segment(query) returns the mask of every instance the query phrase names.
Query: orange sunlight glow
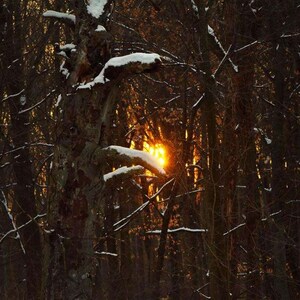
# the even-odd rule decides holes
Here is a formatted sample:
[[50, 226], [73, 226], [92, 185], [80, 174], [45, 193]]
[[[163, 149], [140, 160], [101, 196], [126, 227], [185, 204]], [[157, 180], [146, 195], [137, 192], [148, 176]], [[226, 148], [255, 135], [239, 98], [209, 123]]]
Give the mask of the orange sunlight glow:
[[154, 156], [162, 167], [164, 167], [165, 166], [167, 162], [166, 157], [166, 152], [164, 146], [160, 144], [156, 144], [152, 146], [146, 143], [144, 146], [145, 150], [149, 152], [152, 156]]

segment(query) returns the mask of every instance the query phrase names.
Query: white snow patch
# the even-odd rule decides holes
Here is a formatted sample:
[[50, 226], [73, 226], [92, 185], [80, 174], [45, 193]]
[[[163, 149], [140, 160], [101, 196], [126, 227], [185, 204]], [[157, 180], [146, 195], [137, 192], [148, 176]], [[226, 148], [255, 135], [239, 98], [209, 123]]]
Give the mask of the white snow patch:
[[74, 23], [76, 22], [76, 18], [75, 15], [66, 13], [63, 13], [51, 10], [49, 10], [43, 13], [44, 18], [45, 17], [52, 17], [60, 19], [68, 19]]
[[75, 49], [77, 47], [72, 43], [68, 43], [70, 44], [60, 45], [59, 47], [62, 51]]
[[105, 78], [105, 70], [109, 67], [113, 66], [114, 67], [119, 67], [130, 63], [134, 63], [138, 62], [142, 64], [148, 64], [155, 63], [156, 60], [161, 60], [159, 55], [155, 53], [142, 53], [136, 52], [138, 53], [133, 53], [128, 55], [111, 58], [105, 65], [99, 74], [99, 75], [94, 78], [94, 80], [86, 84], [84, 84], [78, 87], [80, 89], [84, 89], [93, 87], [96, 84], [104, 84], [104, 83], [109, 81], [109, 79]]
[[62, 56], [67, 59], [69, 58], [69, 57], [66, 52], [66, 51], [70, 51], [72, 52], [76, 51], [76, 46], [74, 44], [70, 43], [71, 44], [59, 45], [59, 47], [60, 51], [55, 54]]
[[162, 168], [156, 158], [149, 153], [144, 151], [137, 150], [119, 146], [113, 145], [110, 146], [106, 148], [108, 149], [112, 149], [117, 151], [120, 155], [124, 155], [133, 158], [138, 158], [140, 159], [155, 169], [160, 173], [164, 175], [166, 174], [165, 170]]
[[98, 18], [102, 15], [104, 11], [104, 7], [107, 3], [107, 0], [90, 0], [89, 3], [88, 5], [87, 3], [87, 9], [88, 13], [92, 15], [93, 17]]
[[98, 25], [95, 31], [100, 32], [102, 31], [106, 31], [106, 28], [104, 26], [100, 25]]
[[104, 175], [103, 178], [105, 182], [109, 180], [115, 176], [117, 176], [121, 174], [125, 174], [130, 172], [133, 171], [137, 171], [145, 169], [142, 166], [138, 165], [136, 166], [128, 167], [126, 166], [119, 168], [115, 170]]
[[194, 1], [195, 0], [191, 0], [192, 7], [197, 16], [200, 16], [198, 15], [199, 13], [198, 8]]
[[61, 51], [57, 52], [57, 55], [59, 55], [67, 59], [68, 59], [68, 57], [65, 51]]
[[55, 107], [58, 107], [62, 99], [62, 98], [61, 94], [60, 94], [57, 99], [56, 104], [55, 102]]
[[68, 78], [70, 74], [68, 69], [63, 66], [65, 66], [65, 62], [63, 62], [60, 67], [60, 72], [67, 78]]
[[268, 145], [272, 143], [272, 140], [267, 137], [265, 137], [265, 140]]
[[24, 95], [23, 94], [20, 98], [20, 103], [23, 107], [26, 103], [26, 96]]

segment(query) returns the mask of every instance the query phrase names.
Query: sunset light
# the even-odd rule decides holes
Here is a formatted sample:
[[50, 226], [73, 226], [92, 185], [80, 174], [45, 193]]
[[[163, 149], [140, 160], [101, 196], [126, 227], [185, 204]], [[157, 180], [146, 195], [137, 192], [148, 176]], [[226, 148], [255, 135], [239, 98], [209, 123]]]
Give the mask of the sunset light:
[[148, 151], [151, 155], [155, 157], [161, 166], [163, 167], [165, 166], [167, 162], [166, 157], [166, 152], [162, 144], [156, 144], [152, 146], [149, 146], [147, 143], [144, 147], [146, 151]]

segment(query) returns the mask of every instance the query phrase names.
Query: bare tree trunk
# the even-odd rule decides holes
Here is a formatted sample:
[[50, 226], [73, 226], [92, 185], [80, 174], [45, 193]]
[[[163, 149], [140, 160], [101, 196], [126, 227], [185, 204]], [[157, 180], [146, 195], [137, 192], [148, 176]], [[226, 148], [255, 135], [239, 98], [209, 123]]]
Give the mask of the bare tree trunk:
[[[273, 283], [274, 287], [274, 295], [276, 299], [290, 299], [286, 266], [287, 262], [286, 253], [286, 240], [284, 216], [285, 212], [284, 207], [286, 191], [285, 163], [284, 159], [285, 155], [285, 146], [284, 129], [286, 121], [284, 115], [286, 99], [285, 76], [284, 77], [285, 63], [285, 58], [284, 47], [279, 36], [280, 32], [274, 31], [273, 42], [274, 63], [273, 67], [275, 78], [274, 77], [275, 99], [275, 106], [273, 110], [273, 114], [272, 127], [273, 131], [272, 148], [272, 205], [274, 212], [280, 211], [281, 213], [279, 217], [274, 219], [272, 242], [274, 273], [274, 279]], [[278, 20], [274, 25], [274, 14], [271, 18], [270, 24], [275, 31], [279, 25], [279, 29], [281, 25]], [[279, 10], [276, 14], [280, 14]]]
[[219, 154], [216, 123], [216, 88], [209, 57], [210, 51], [208, 40], [208, 26], [206, 16], [204, 1], [194, 1], [197, 3], [199, 18], [197, 29], [201, 48], [199, 55], [202, 59], [202, 64], [198, 63], [199, 70], [204, 71], [205, 103], [202, 107], [207, 130], [208, 150], [208, 167], [204, 184], [205, 188], [204, 199], [204, 207], [206, 222], [208, 233], [207, 247], [208, 251], [208, 261], [210, 284], [210, 294], [213, 299], [225, 299], [229, 298], [229, 273], [227, 267], [228, 266], [226, 254], [227, 252], [226, 245], [223, 234], [225, 225], [221, 211], [222, 207], [219, 189]]
[[[15, 150], [12, 165], [17, 184], [14, 190], [15, 196], [13, 204], [13, 212], [16, 216], [16, 225], [21, 226], [35, 217], [37, 213], [35, 200], [34, 187], [34, 178], [32, 170], [32, 164], [31, 155], [28, 147], [30, 143], [29, 126], [29, 113], [19, 113], [26, 108], [31, 99], [26, 99], [27, 93], [25, 92], [18, 97], [10, 99], [9, 106], [11, 122], [11, 128], [10, 133]], [[7, 34], [6, 38], [10, 51], [5, 51], [5, 59], [7, 64], [12, 64], [10, 68], [7, 68], [7, 74], [5, 90], [8, 95], [16, 94], [25, 89], [26, 81], [24, 77], [25, 71], [25, 65], [22, 61], [23, 51], [25, 47], [23, 35], [26, 27], [23, 23], [21, 12], [21, 2], [17, 1], [15, 2], [9, 1], [7, 8]], [[40, 238], [39, 227], [36, 222], [32, 222], [20, 231], [21, 239], [24, 246], [24, 256], [26, 268], [26, 273], [27, 295], [28, 299], [40, 299], [41, 276], [42, 272], [41, 255], [41, 242]], [[12, 63], [15, 59], [17, 62], [13, 64]]]
[[169, 225], [170, 220], [173, 213], [174, 205], [175, 198], [179, 187], [179, 183], [175, 182], [172, 188], [172, 190], [169, 198], [168, 205], [165, 211], [162, 224], [160, 236], [158, 249], [157, 250], [157, 259], [153, 275], [153, 284], [152, 282], [153, 293], [152, 298], [155, 299], [160, 299], [161, 294], [161, 290], [160, 281], [162, 276], [162, 272], [164, 264], [168, 233]]

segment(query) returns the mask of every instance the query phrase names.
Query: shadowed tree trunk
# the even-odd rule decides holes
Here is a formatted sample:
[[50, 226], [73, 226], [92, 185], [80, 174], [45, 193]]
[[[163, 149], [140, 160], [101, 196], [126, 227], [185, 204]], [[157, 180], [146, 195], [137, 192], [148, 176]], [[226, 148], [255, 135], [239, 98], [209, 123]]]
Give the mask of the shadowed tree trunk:
[[[30, 138], [29, 131], [30, 133], [29, 112], [20, 113], [27, 108], [30, 101], [26, 96], [30, 93], [25, 90], [27, 85], [25, 75], [26, 64], [23, 60], [23, 52], [25, 48], [24, 33], [27, 28], [27, 24], [23, 23], [22, 10], [24, 7], [20, 1], [9, 1], [3, 9], [6, 16], [6, 27], [4, 33], [5, 34], [6, 46], [11, 51], [4, 51], [4, 65], [7, 69], [3, 83], [5, 83], [4, 88], [7, 95], [13, 95], [18, 94], [19, 96], [11, 98], [8, 102], [10, 114], [11, 127], [9, 133], [11, 137], [14, 151], [13, 152], [12, 166], [16, 181], [16, 185], [14, 189], [14, 199], [12, 209], [15, 220], [18, 227], [26, 223], [36, 216], [37, 212], [36, 207], [34, 189], [34, 177], [32, 169], [32, 164], [31, 155], [29, 150]], [[24, 246], [23, 252], [27, 287], [27, 295], [28, 299], [38, 299], [40, 296], [41, 276], [42, 272], [41, 257], [41, 242], [40, 238], [39, 227], [36, 222], [32, 222], [19, 231], [22, 243]]]
[[[247, 259], [248, 272], [246, 284], [247, 294], [247, 299], [251, 299], [259, 297], [259, 274], [257, 270], [257, 242], [257, 227], [260, 216], [259, 187], [256, 166], [256, 155], [254, 129], [255, 124], [253, 88], [254, 81], [255, 61], [252, 52], [252, 48], [234, 54], [235, 63], [239, 66], [239, 72], [233, 75], [233, 84], [234, 90], [233, 103], [235, 116], [234, 117], [237, 127], [239, 157], [238, 162], [242, 177], [246, 186], [245, 201], [245, 205], [241, 204], [246, 218], [246, 236], [244, 245], [247, 250]], [[235, 27], [231, 30], [236, 43], [235, 47], [241, 47], [254, 39], [253, 34], [256, 24], [252, 17], [252, 12], [250, 8], [243, 5], [236, 1], [233, 7], [236, 11], [236, 16], [233, 22]]]
[[213, 299], [228, 299], [230, 291], [229, 288], [229, 271], [227, 267], [226, 246], [225, 240], [223, 236], [225, 222], [223, 221], [221, 200], [219, 190], [219, 160], [216, 117], [216, 99], [217, 101], [216, 84], [213, 76], [212, 67], [210, 60], [210, 50], [208, 30], [209, 30], [207, 20], [204, 1], [195, 1], [197, 6], [198, 20], [197, 32], [199, 36], [200, 46], [200, 53], [198, 54], [202, 62], [197, 64], [199, 72], [204, 72], [203, 78], [205, 95], [203, 101], [205, 101], [202, 107], [203, 114], [206, 126], [208, 147], [208, 169], [205, 175], [204, 188], [205, 186], [204, 201], [204, 211], [205, 221], [208, 231], [207, 237], [208, 263], [210, 287], [210, 294]]
[[[114, 160], [118, 151], [112, 152], [107, 149], [105, 155], [101, 149], [107, 145], [112, 112], [118, 99], [119, 87], [122, 79], [131, 74], [139, 73], [156, 69], [160, 62], [158, 55], [140, 55], [136, 57], [128, 56], [119, 60], [110, 60], [110, 47], [111, 37], [108, 31], [113, 1], [105, 1], [99, 2], [91, 1], [87, 4], [83, 1], [76, 1], [74, 7], [75, 15], [63, 15], [49, 11], [43, 16], [58, 19], [71, 25], [74, 29], [74, 46], [69, 57], [61, 69], [66, 78], [62, 85], [62, 113], [59, 117], [56, 145], [54, 156], [49, 204], [49, 237], [47, 295], [47, 299], [93, 299], [92, 291], [96, 275], [97, 260], [94, 255], [94, 245], [97, 240], [96, 231], [104, 227], [105, 205], [103, 171], [107, 168], [108, 159]], [[126, 155], [122, 155], [121, 159], [126, 159]], [[132, 161], [128, 156], [127, 163]]]
[[[275, 94], [272, 123], [273, 136], [272, 143], [272, 210], [276, 212], [280, 211], [280, 215], [273, 222], [272, 235], [272, 243], [274, 276], [273, 287], [275, 299], [282, 299], [289, 300], [290, 298], [287, 274], [286, 266], [287, 262], [286, 253], [286, 246], [285, 219], [284, 221], [285, 209], [284, 205], [286, 198], [286, 193], [287, 181], [285, 167], [285, 158], [286, 148], [284, 130], [286, 122], [285, 113], [287, 97], [287, 92], [285, 80], [286, 75], [285, 70], [286, 55], [283, 41], [280, 36], [281, 35], [282, 25], [279, 20], [281, 20], [280, 14], [278, 8], [282, 5], [280, 1], [276, 1], [277, 11], [270, 14], [270, 24], [272, 35], [273, 68], [274, 76], [274, 86]], [[275, 18], [277, 19], [275, 23]]]

